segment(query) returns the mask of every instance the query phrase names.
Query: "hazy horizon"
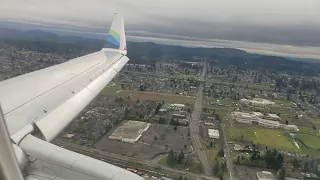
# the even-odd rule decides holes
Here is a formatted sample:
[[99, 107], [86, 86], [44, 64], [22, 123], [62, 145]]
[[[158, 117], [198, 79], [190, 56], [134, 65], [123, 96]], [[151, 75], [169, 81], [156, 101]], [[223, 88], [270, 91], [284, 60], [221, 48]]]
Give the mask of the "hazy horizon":
[[226, 47], [242, 49], [250, 52], [286, 56], [309, 58], [320, 58], [320, 0], [284, 0], [280, 2], [275, 0], [265, 1], [250, 0], [236, 1], [228, 0], [224, 1], [212, 0], [187, 1], [181, 0], [172, 1], [164, 0], [160, 1], [140, 0], [136, 1], [124, 0], [114, 0], [104, 1], [100, 0], [86, 1], [77, 1], [73, 0], [67, 1], [58, 0], [54, 1], [32, 0], [27, 2], [14, 0], [4, 0], [0, 9], [0, 22], [20, 22], [45, 27], [84, 33], [105, 34], [112, 21], [114, 11], [124, 14], [127, 35], [145, 41], [147, 37], [151, 42], [174, 43], [180, 45], [207, 47]]

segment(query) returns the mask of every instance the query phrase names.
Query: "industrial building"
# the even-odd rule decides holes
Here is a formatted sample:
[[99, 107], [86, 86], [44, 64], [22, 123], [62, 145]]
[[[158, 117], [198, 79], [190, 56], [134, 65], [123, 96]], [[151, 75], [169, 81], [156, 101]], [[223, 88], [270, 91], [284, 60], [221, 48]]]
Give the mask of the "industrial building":
[[215, 139], [219, 139], [220, 135], [219, 137], [219, 131], [214, 129], [208, 129], [208, 133], [209, 137]]
[[272, 102], [272, 101], [260, 98], [255, 98], [252, 100], [244, 99], [240, 99], [240, 103], [248, 105], [258, 106], [260, 107], [264, 107], [270, 105], [274, 105], [275, 103], [276, 102]]
[[281, 127], [286, 130], [293, 130], [298, 131], [299, 130], [297, 126], [295, 125], [289, 125], [281, 124]]
[[254, 122], [256, 122], [258, 119], [258, 117], [252, 114], [243, 112], [238, 112], [236, 111], [231, 113], [231, 117], [237, 121], [237, 122], [251, 124]]
[[[270, 114], [266, 115], [266, 116], [259, 112], [254, 112], [250, 113], [244, 112], [240, 112], [234, 111], [236, 112], [231, 112], [231, 117], [238, 122], [243, 123], [250, 124], [256, 123], [257, 125], [269, 128], [282, 128], [286, 130], [293, 130], [298, 131], [298, 127], [295, 125], [290, 125], [280, 124], [278, 120], [279, 120], [280, 117], [278, 115], [274, 114]], [[268, 117], [272, 117], [273, 120], [267, 119], [265, 118]]]
[[278, 128], [280, 127], [280, 123], [277, 121], [268, 120], [262, 119], [258, 119], [257, 124], [258, 122], [258, 125], [270, 128]]
[[258, 180], [276, 180], [275, 176], [270, 172], [268, 171], [264, 171], [260, 172], [257, 172], [257, 176]]
[[267, 119], [280, 121], [282, 119], [276, 114], [267, 114], [269, 115], [264, 118]]
[[151, 125], [152, 124], [138, 121], [127, 121], [127, 122], [117, 128], [109, 137], [109, 139], [122, 141], [123, 142], [129, 143], [133, 143], [139, 140], [145, 131], [146, 132]]
[[172, 109], [177, 110], [182, 110], [186, 107], [185, 106], [184, 104], [171, 104], [168, 106]]

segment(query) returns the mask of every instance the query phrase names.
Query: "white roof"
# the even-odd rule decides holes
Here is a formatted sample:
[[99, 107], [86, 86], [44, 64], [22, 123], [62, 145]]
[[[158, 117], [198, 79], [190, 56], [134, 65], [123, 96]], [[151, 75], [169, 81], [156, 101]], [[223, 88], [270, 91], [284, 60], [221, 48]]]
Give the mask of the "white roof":
[[276, 114], [268, 114], [270, 117], [275, 118], [281, 118]]
[[219, 136], [219, 131], [214, 129], [208, 129], [208, 132], [209, 136]]
[[259, 123], [268, 124], [276, 125], [280, 125], [281, 124], [277, 121], [267, 120], [263, 119], [259, 119], [258, 121]]
[[264, 115], [260, 112], [252, 112], [253, 115], [258, 116], [262, 116]]

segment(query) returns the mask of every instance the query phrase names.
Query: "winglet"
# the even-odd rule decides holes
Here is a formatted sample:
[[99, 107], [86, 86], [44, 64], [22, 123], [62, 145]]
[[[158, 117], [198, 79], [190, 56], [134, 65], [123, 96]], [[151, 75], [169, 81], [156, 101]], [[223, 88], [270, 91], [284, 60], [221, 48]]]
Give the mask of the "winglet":
[[113, 21], [110, 29], [105, 41], [104, 47], [103, 47], [102, 51], [114, 51], [116, 50], [122, 54], [126, 55], [127, 54], [126, 41], [124, 25], [123, 17], [120, 15], [116, 15], [115, 19]]

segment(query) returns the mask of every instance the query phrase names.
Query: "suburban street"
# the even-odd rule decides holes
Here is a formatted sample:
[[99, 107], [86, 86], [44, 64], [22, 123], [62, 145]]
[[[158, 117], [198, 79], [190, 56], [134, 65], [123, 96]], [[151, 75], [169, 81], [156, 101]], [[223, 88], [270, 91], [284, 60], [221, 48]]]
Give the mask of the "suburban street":
[[226, 133], [226, 129], [224, 128], [226, 128], [225, 124], [221, 124], [224, 141], [224, 152], [226, 160], [227, 166], [229, 172], [230, 178], [230, 180], [237, 180], [237, 176], [236, 178], [234, 171], [233, 163], [231, 155], [229, 146]]
[[[202, 151], [202, 145], [200, 141], [199, 132], [199, 128], [201, 111], [202, 107], [203, 95], [204, 84], [202, 82], [199, 87], [198, 92], [196, 98], [196, 100], [190, 123], [190, 134], [193, 146], [195, 151], [198, 155], [199, 158], [202, 163], [204, 170], [204, 174], [208, 176], [212, 176], [212, 167], [210, 167], [208, 160], [204, 151]], [[202, 81], [204, 81], [207, 68], [207, 64], [206, 61], [205, 61], [202, 73], [200, 79]]]

